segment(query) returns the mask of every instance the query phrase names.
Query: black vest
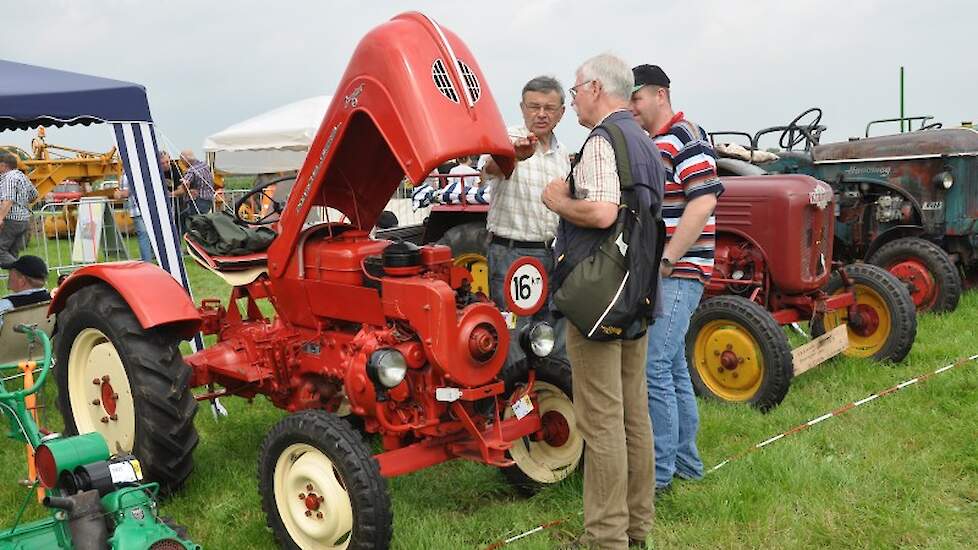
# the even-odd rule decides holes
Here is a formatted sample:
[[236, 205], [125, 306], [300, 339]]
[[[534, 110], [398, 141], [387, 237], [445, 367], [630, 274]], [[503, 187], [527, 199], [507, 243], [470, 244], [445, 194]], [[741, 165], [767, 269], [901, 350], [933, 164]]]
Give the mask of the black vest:
[[51, 296], [47, 289], [36, 289], [29, 293], [25, 294], [20, 294], [10, 295], [5, 297], [15, 308], [19, 308], [35, 304], [46, 302], [51, 300]]

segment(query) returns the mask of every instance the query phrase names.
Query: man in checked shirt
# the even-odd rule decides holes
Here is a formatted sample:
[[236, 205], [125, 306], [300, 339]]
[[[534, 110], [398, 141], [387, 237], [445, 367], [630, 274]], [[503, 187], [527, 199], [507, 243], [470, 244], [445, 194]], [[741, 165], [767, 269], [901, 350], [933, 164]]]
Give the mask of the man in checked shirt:
[[179, 187], [173, 191], [173, 196], [184, 196], [187, 206], [180, 214], [180, 221], [183, 231], [186, 231], [187, 220], [190, 216], [206, 214], [211, 212], [215, 193], [213, 176], [209, 167], [203, 162], [197, 159], [192, 150], [183, 150], [180, 157], [188, 164], [189, 168], [181, 179]]
[[17, 260], [19, 253], [24, 245], [26, 234], [29, 228], [31, 213], [29, 208], [31, 203], [37, 196], [37, 192], [33, 185], [23, 173], [17, 169], [17, 158], [7, 152], [0, 152], [0, 266], [11, 264]]
[[[480, 163], [485, 180], [492, 187], [487, 227], [492, 236], [488, 252], [491, 297], [501, 309], [508, 310], [505, 299], [506, 283], [504, 279], [511, 265], [520, 257], [527, 256], [538, 258], [549, 273], [553, 268], [552, 245], [559, 217], [543, 205], [541, 198], [543, 190], [552, 179], [568, 177], [570, 166], [568, 152], [555, 136], [554, 129], [564, 114], [565, 94], [562, 86], [556, 79], [548, 76], [537, 76], [523, 86], [520, 106], [524, 124], [507, 128], [513, 142], [518, 162], [509, 179], [504, 179], [502, 172], [489, 155], [483, 156]], [[549, 303], [533, 317], [537, 320], [549, 320]], [[510, 349], [510, 359], [515, 360], [522, 359], [522, 352], [517, 344]], [[561, 350], [563, 338], [558, 334], [557, 351]], [[522, 328], [530, 319], [520, 319], [517, 327]]]

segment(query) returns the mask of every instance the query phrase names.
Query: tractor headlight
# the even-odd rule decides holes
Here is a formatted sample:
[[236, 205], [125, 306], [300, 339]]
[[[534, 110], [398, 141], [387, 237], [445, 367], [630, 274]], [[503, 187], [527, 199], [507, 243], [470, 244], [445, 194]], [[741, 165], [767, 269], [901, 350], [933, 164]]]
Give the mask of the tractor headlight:
[[405, 377], [407, 369], [407, 364], [403, 354], [396, 350], [389, 348], [375, 350], [371, 355], [367, 364], [367, 370], [369, 375], [373, 381], [387, 388], [393, 388], [402, 382]]
[[537, 322], [524, 327], [520, 336], [520, 342], [524, 352], [528, 355], [533, 355], [537, 357], [548, 357], [553, 350], [555, 343], [555, 332], [552, 326], [545, 322]]
[[954, 181], [952, 173], [949, 171], [942, 171], [935, 176], [935, 185], [940, 184], [945, 190], [950, 189], [953, 185]]

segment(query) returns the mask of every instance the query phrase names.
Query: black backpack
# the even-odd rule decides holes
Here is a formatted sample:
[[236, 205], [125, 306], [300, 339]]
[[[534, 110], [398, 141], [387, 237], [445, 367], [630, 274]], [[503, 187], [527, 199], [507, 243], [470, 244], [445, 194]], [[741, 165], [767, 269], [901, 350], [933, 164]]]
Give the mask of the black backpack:
[[[620, 182], [621, 201], [616, 222], [606, 230], [607, 235], [601, 238], [588, 254], [573, 266], [567, 257], [556, 258], [552, 279], [553, 302], [558, 311], [564, 316], [588, 339], [602, 341], [621, 339], [634, 339], [642, 336], [647, 328], [647, 321], [653, 317], [658, 290], [659, 268], [665, 241], [665, 225], [659, 212], [652, 213], [651, 208], [642, 208], [632, 177], [630, 159], [624, 135], [619, 127], [611, 123], [599, 126], [608, 132], [615, 154]], [[572, 196], [576, 196], [572, 167], [569, 181]], [[582, 157], [579, 153], [574, 164]]]

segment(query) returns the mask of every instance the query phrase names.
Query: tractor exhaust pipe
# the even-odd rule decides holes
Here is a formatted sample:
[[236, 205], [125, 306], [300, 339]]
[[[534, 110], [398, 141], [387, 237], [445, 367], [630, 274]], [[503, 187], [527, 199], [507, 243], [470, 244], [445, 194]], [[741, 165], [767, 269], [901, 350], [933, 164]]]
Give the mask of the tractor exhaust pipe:
[[68, 513], [68, 521], [74, 550], [104, 550], [107, 546], [108, 533], [102, 510], [99, 494], [97, 490], [90, 490], [68, 497], [46, 496], [43, 501], [43, 506], [63, 510]]

